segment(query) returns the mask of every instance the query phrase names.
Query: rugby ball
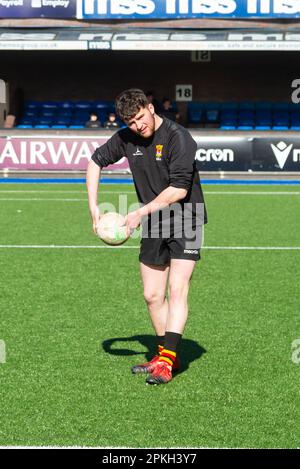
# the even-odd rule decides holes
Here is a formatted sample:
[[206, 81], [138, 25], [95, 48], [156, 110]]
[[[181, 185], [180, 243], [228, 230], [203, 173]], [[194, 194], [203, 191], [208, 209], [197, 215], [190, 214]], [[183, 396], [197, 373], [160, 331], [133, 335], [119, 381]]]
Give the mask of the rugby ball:
[[129, 238], [129, 234], [127, 232], [127, 227], [125, 224], [125, 217], [118, 213], [114, 212], [108, 212], [100, 217], [96, 230], [98, 237], [104, 242], [109, 245], [119, 245], [125, 242]]

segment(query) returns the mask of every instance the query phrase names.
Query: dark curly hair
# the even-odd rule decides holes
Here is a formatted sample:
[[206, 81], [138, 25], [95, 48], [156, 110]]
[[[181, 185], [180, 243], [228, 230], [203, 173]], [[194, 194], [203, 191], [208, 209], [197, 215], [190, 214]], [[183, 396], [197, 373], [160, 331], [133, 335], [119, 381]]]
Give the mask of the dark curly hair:
[[115, 102], [116, 111], [120, 118], [125, 122], [138, 113], [141, 108], [145, 108], [149, 103], [145, 94], [141, 89], [129, 89], [124, 91], [117, 96]]

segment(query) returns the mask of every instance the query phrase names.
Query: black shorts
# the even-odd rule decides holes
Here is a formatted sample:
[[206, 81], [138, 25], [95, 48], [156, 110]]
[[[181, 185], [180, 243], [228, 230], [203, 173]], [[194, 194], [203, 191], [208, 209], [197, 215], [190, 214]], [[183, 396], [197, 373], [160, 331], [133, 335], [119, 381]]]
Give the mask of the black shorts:
[[139, 261], [146, 264], [159, 265], [169, 265], [171, 259], [184, 259], [197, 261], [201, 258], [200, 253], [203, 242], [203, 226], [198, 228], [197, 233], [194, 237], [188, 238], [182, 237], [178, 238], [174, 237], [166, 238], [147, 238], [143, 237], [141, 240], [141, 246], [140, 250]]

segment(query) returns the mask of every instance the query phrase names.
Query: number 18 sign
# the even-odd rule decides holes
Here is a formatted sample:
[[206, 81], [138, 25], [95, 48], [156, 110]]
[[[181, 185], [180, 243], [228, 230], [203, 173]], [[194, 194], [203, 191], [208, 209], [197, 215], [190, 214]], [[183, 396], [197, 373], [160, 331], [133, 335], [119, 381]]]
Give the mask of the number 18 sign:
[[180, 84], [176, 85], [176, 101], [192, 101], [192, 91], [193, 85], [178, 85]]

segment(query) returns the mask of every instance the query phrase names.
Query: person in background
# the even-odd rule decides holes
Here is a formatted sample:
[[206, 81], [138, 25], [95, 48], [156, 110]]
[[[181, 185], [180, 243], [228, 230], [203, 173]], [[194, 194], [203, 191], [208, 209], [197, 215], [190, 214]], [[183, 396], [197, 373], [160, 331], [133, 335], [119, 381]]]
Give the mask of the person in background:
[[119, 128], [120, 126], [116, 119], [116, 117], [115, 113], [111, 112], [108, 116], [108, 120], [104, 123], [104, 128], [108, 130], [115, 130]]
[[4, 124], [4, 128], [13, 128], [15, 126], [16, 116], [12, 114], [8, 114], [6, 117]]
[[180, 115], [172, 106], [171, 100], [168, 98], [164, 98], [162, 102], [162, 108], [159, 113], [159, 114], [173, 121], [178, 122], [179, 122], [180, 118]]
[[85, 127], [88, 128], [100, 128], [102, 126], [100, 120], [99, 122], [97, 114], [91, 112], [89, 120], [85, 123]]
[[149, 90], [145, 92], [146, 97], [148, 101], [148, 103], [153, 105], [156, 113], [160, 113], [159, 112], [161, 108], [161, 105], [159, 101], [155, 98], [152, 90]]

